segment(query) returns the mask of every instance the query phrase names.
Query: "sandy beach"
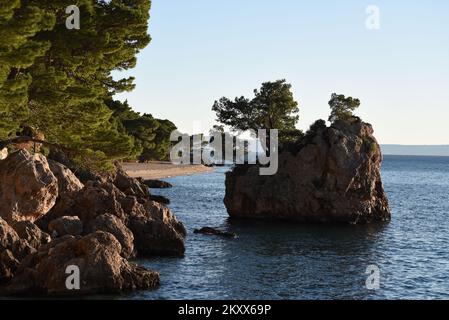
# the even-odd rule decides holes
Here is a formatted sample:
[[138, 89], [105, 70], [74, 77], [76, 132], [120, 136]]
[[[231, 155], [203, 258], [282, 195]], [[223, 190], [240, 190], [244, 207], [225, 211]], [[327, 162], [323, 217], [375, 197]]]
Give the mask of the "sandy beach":
[[130, 176], [135, 177], [140, 177], [146, 179], [160, 179], [178, 176], [198, 174], [201, 173], [211, 172], [215, 169], [201, 165], [174, 165], [169, 162], [151, 162], [147, 163], [123, 163], [123, 168]]

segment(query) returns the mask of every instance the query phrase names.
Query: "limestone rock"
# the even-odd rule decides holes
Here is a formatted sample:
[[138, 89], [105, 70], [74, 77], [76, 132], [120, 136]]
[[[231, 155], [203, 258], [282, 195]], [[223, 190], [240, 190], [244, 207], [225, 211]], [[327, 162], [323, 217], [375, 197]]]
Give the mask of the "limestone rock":
[[98, 231], [102, 231], [111, 233], [120, 242], [122, 249], [121, 253], [124, 258], [129, 258], [134, 256], [134, 237], [132, 233], [125, 225], [120, 219], [113, 215], [109, 214], [105, 214], [99, 216], [89, 223], [87, 233], [90, 233]]
[[47, 160], [43, 155], [37, 154], [31, 155], [26, 149], [11, 153], [5, 160], [0, 160], [0, 216], [9, 223], [13, 223], [19, 221], [34, 221], [48, 213], [55, 203], [58, 196], [58, 181], [51, 171]]
[[74, 216], [63, 216], [63, 217], [53, 220], [49, 224], [48, 228], [50, 233], [54, 235], [59, 237], [67, 235], [72, 235], [74, 236], [83, 234], [83, 223], [78, 217]]
[[148, 201], [145, 206], [147, 211], [145, 215], [135, 216], [130, 219], [129, 226], [134, 235], [136, 248], [139, 256], [165, 255], [172, 256], [183, 256], [185, 251], [184, 239], [186, 235], [186, 231], [182, 223], [178, 221], [168, 208], [161, 204], [156, 202]]
[[[67, 236], [42, 247], [21, 265], [16, 275], [6, 287], [3, 292], [10, 295], [27, 294], [33, 293], [60, 296], [67, 295], [77, 295], [101, 293], [117, 293], [130, 290], [154, 288], [159, 285], [159, 274], [129, 262], [120, 255], [121, 245], [111, 233], [97, 232], [83, 237]], [[70, 266], [78, 268], [80, 276], [80, 290], [69, 290], [65, 284], [68, 276], [66, 272]]]
[[36, 251], [33, 247], [30, 246], [26, 240], [20, 238], [16, 231], [9, 225], [7, 223], [4, 219], [0, 218], [0, 285], [10, 280], [14, 275], [20, 263], [23, 259]]
[[330, 127], [323, 127], [308, 137], [307, 142], [300, 144], [293, 150], [285, 150], [279, 154], [279, 171], [274, 176], [260, 176], [258, 166], [238, 166], [226, 175], [226, 194], [224, 202], [231, 217], [244, 218], [289, 220], [307, 223], [366, 223], [390, 220], [390, 211], [387, 198], [383, 188], [380, 174], [382, 159], [380, 148], [374, 136], [372, 126], [359, 120], [352, 123], [336, 122]]
[[13, 228], [17, 233], [20, 238], [26, 240], [33, 248], [38, 249], [41, 245], [49, 243], [51, 239], [50, 235], [42, 231], [33, 223], [29, 221], [21, 221], [12, 225]]

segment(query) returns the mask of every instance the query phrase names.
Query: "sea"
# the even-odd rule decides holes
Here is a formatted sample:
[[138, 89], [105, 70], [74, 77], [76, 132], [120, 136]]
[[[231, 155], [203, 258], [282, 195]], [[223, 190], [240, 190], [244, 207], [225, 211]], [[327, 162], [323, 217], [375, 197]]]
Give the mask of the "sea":
[[[161, 273], [161, 286], [156, 290], [140, 291], [120, 296], [125, 299], [207, 299], [271, 300], [362, 299], [449, 299], [449, 157], [403, 156], [384, 156], [382, 178], [392, 211], [392, 219], [390, 223], [354, 226], [350, 225], [304, 225], [284, 222], [238, 221], [230, 220], [223, 202], [225, 191], [225, 173], [229, 167], [219, 168], [211, 173], [171, 178], [166, 180], [174, 185], [173, 189], [152, 190], [153, 193], [169, 197], [171, 201], [170, 208], [183, 223], [188, 231], [186, 242], [186, 253], [184, 258], [156, 258], [136, 261], [140, 264]], [[206, 226], [215, 227], [238, 234], [238, 239], [229, 239], [192, 233], [195, 229]]]

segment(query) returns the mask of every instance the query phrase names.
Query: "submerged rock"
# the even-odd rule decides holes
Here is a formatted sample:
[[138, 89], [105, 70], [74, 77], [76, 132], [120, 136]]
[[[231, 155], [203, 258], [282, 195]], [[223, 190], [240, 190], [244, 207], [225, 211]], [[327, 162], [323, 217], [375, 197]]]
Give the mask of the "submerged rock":
[[147, 179], [149, 180], [144, 180], [143, 183], [150, 188], [159, 189], [171, 188], [173, 187], [172, 184], [169, 183], [161, 180], [155, 180]]
[[163, 196], [157, 195], [151, 195], [150, 198], [151, 201], [154, 201], [165, 205], [169, 205], [170, 204], [170, 200], [167, 198]]
[[204, 227], [200, 229], [195, 229], [194, 232], [195, 234], [214, 235], [223, 237], [227, 238], [231, 238], [233, 239], [237, 238], [237, 234], [236, 234], [232, 232], [222, 231], [215, 228], [209, 227]]
[[320, 128], [292, 150], [285, 150], [279, 154], [279, 171], [274, 176], [260, 176], [258, 166], [238, 166], [226, 174], [226, 195], [224, 201], [230, 217], [243, 218], [289, 220], [308, 223], [366, 223], [390, 220], [390, 208], [383, 187], [380, 173], [382, 158], [380, 147], [373, 135], [372, 126], [361, 121], [347, 123], [338, 121], [330, 127]]
[[34, 221], [48, 213], [55, 203], [58, 196], [58, 181], [50, 169], [47, 159], [43, 155], [37, 154], [31, 155], [28, 151], [23, 150], [11, 153], [5, 160], [0, 160], [0, 216], [9, 223], [21, 221]]

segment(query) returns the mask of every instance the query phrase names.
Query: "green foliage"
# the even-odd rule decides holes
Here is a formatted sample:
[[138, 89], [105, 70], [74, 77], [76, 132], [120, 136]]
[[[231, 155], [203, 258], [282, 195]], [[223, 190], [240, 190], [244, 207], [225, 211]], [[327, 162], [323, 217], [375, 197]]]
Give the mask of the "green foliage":
[[4, 139], [14, 134], [24, 120], [29, 116], [28, 104], [28, 93], [32, 78], [28, 69], [34, 62], [37, 57], [43, 56], [50, 46], [50, 42], [35, 36], [40, 32], [48, 30], [53, 27], [55, 19], [53, 14], [42, 9], [35, 3], [31, 2], [26, 5], [21, 4], [25, 1], [15, 0], [2, 1], [0, 5], [0, 117], [0, 139]]
[[161, 120], [153, 118], [150, 114], [139, 115], [139, 113], [132, 110], [127, 101], [123, 102], [111, 100], [106, 101], [108, 106], [113, 112], [113, 117], [121, 129], [127, 134], [133, 137], [134, 141], [134, 149], [130, 157], [137, 158], [141, 161], [158, 160], [167, 160], [169, 157], [169, 151], [171, 146], [170, 135], [173, 131], [177, 129], [175, 125], [168, 120]]
[[332, 123], [338, 120], [347, 122], [351, 122], [355, 117], [353, 111], [357, 109], [360, 105], [360, 100], [349, 97], [346, 98], [344, 95], [338, 95], [333, 93], [329, 102], [331, 110], [331, 114], [328, 120]]
[[280, 80], [273, 82], [264, 82], [260, 90], [254, 90], [255, 97], [251, 100], [244, 97], [236, 98], [233, 101], [224, 97], [214, 103], [212, 110], [216, 112], [218, 122], [230, 127], [234, 130], [239, 130], [243, 131], [251, 129], [257, 132], [258, 129], [279, 129], [279, 142], [286, 142], [295, 140], [301, 135], [301, 131], [295, 128], [295, 126], [299, 119], [298, 113], [299, 111], [298, 104], [294, 99], [291, 89], [291, 85], [284, 80]]
[[[100, 169], [108, 170], [111, 166], [112, 160], [129, 157], [136, 153], [134, 137], [127, 134], [119, 122], [112, 117], [112, 112], [105, 103], [115, 93], [132, 90], [134, 86], [132, 78], [114, 80], [111, 72], [126, 70], [135, 66], [137, 53], [151, 41], [147, 31], [151, 0], [76, 0], [13, 0], [0, 3], [0, 109], [0, 139], [13, 135], [20, 126], [26, 124], [45, 134], [47, 142], [60, 144], [77, 151], [81, 156], [72, 156], [81, 165], [87, 165]], [[65, 25], [67, 15], [65, 11], [66, 7], [75, 3], [81, 10], [81, 30], [68, 30]]]

